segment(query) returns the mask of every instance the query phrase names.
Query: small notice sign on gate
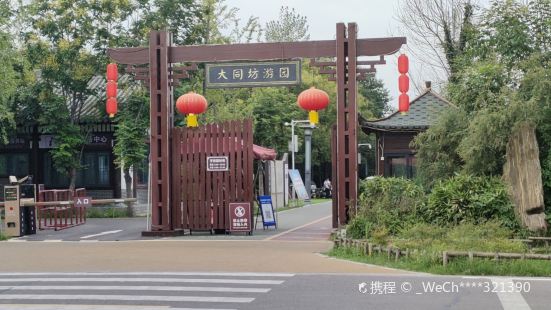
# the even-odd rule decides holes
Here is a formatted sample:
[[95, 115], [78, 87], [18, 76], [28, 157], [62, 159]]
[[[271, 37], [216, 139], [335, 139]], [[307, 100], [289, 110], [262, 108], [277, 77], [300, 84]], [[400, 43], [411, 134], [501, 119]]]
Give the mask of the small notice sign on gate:
[[229, 169], [229, 161], [228, 156], [208, 156], [207, 159], [207, 171], [228, 171]]
[[232, 232], [252, 232], [251, 213], [251, 207], [250, 203], [244, 202], [239, 203], [229, 203], [229, 221], [230, 226], [229, 231]]

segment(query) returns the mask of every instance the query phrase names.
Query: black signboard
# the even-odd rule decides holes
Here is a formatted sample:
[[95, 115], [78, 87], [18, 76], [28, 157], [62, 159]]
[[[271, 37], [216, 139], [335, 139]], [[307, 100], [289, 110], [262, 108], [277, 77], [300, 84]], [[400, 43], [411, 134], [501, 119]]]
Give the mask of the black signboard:
[[5, 186], [4, 189], [4, 200], [7, 201], [14, 201], [18, 200], [18, 190], [17, 186]]
[[288, 86], [301, 84], [301, 69], [300, 60], [293, 60], [291, 61], [263, 62], [229, 63], [220, 63], [206, 64], [206, 84], [207, 88], [252, 87]]

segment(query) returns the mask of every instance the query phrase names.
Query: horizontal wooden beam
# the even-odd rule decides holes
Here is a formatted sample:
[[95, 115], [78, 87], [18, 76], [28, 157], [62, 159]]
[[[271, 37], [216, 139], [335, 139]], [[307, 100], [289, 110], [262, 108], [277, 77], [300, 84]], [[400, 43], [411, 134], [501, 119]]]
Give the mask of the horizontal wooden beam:
[[[231, 44], [227, 45], [202, 45], [180, 46], [170, 47], [169, 54], [169, 59], [171, 63], [201, 62], [216, 62], [240, 60], [259, 60], [328, 57], [336, 57], [336, 40], [323, 40], [321, 41], [289, 42], [263, 43]], [[406, 41], [406, 37], [393, 37], [389, 38], [381, 38], [359, 39], [357, 42], [357, 56], [371, 56], [388, 55], [397, 52]], [[108, 56], [115, 61], [122, 64], [144, 64], [149, 62], [149, 50], [146, 48], [116, 48], [108, 50]]]

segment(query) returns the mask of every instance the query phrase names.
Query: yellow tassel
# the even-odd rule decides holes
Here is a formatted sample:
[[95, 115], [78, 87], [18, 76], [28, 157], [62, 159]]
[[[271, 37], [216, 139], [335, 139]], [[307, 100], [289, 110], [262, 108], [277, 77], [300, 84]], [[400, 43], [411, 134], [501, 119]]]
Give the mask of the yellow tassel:
[[109, 118], [113, 118], [115, 115], [116, 114], [109, 114]]
[[317, 111], [313, 110], [311, 111], [309, 111], [309, 120], [311, 125], [317, 125], [319, 122], [319, 115]]
[[198, 127], [198, 124], [197, 115], [193, 114], [189, 114], [186, 119], [187, 127]]
[[409, 113], [405, 112], [400, 112], [401, 115], [406, 115]]

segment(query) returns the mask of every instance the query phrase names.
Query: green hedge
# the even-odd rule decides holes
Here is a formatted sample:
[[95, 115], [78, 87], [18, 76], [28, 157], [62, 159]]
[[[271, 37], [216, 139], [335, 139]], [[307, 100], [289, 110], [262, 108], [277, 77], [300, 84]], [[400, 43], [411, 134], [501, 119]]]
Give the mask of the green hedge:
[[466, 222], [471, 222], [476, 224], [485, 222], [493, 219], [501, 221], [505, 226], [516, 231], [520, 230], [520, 226], [516, 216], [514, 206], [510, 199], [506, 185], [498, 177], [480, 177], [468, 175], [458, 175], [448, 179], [437, 183], [428, 196], [427, 202], [422, 212], [427, 222], [444, 226], [451, 225], [455, 225]]

